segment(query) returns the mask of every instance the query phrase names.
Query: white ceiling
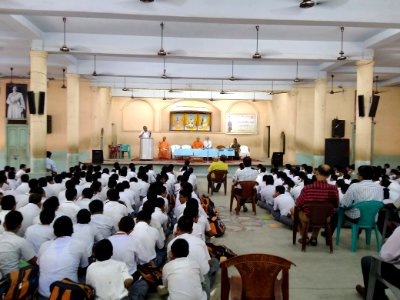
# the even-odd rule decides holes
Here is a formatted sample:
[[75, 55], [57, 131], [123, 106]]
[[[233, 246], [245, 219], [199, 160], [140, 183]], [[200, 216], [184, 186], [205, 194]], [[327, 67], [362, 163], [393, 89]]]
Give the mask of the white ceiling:
[[[172, 83], [174, 88], [181, 89], [219, 91], [224, 78], [224, 90], [252, 92], [270, 90], [272, 79], [276, 90], [288, 90], [292, 88], [298, 62], [298, 75], [306, 85], [317, 79], [330, 78], [330, 74], [335, 74], [335, 85], [355, 86], [356, 74], [355, 61], [362, 59], [373, 59], [375, 63], [375, 74], [379, 76], [380, 85], [399, 85], [400, 79], [400, 0], [322, 0], [313, 8], [303, 9], [299, 7], [300, 0], [281, 0], [277, 1], [255, 0], [248, 1], [232, 0], [156, 0], [152, 3], [144, 3], [137, 0], [69, 0], [65, 1], [43, 0], [1, 0], [0, 5], [0, 76], [9, 77], [10, 67], [14, 67], [14, 75], [26, 77], [29, 71], [29, 52], [31, 48], [49, 51], [48, 77], [62, 78], [62, 68], [75, 72], [92, 81], [93, 85], [134, 88], [169, 89]], [[166, 75], [173, 80], [160, 79], [164, 68], [164, 58], [157, 55], [160, 45], [161, 21], [165, 24], [164, 36], [165, 62]], [[58, 51], [63, 43], [63, 26], [62, 17], [67, 17], [66, 43], [71, 50], [68, 54]], [[340, 48], [341, 26], [345, 26], [343, 50], [348, 59], [344, 61], [336, 61]], [[260, 25], [259, 36], [259, 50], [263, 58], [255, 61], [252, 57], [256, 49], [256, 25]], [[232, 74], [232, 59], [234, 63], [233, 75], [240, 80], [234, 81], [227, 80]], [[94, 69], [94, 55], [96, 55], [96, 71], [100, 76], [91, 76]]]

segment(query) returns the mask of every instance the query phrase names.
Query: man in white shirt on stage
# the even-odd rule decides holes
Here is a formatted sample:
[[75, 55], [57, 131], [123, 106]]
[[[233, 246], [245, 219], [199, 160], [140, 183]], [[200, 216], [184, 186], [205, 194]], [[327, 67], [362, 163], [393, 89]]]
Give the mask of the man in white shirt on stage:
[[205, 139], [205, 142], [204, 140], [203, 145], [204, 149], [211, 149], [212, 147], [212, 142], [209, 138], [208, 135]]
[[143, 130], [141, 132], [139, 136], [141, 138], [150, 138], [151, 136], [151, 131], [148, 131], [147, 126], [143, 126]]

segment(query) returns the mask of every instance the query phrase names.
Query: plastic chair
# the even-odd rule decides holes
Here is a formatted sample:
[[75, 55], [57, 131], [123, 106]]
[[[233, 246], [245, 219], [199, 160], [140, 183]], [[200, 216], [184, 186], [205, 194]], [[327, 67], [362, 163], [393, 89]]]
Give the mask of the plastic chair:
[[246, 156], [250, 156], [250, 154], [248, 146], [244, 145], [241, 145], [239, 151], [239, 156], [241, 157]]
[[[240, 255], [220, 263], [221, 271], [221, 300], [236, 299], [246, 299], [269, 300], [281, 299], [285, 300], [289, 299], [289, 268], [294, 264], [290, 261], [277, 256], [265, 254], [247, 254]], [[241, 276], [228, 276], [228, 267], [234, 266]], [[281, 274], [280, 279], [276, 278]]]
[[257, 181], [241, 181], [239, 183], [242, 188], [240, 194], [236, 193], [234, 188], [233, 186], [231, 192], [230, 207], [230, 211], [232, 211], [233, 202], [233, 198], [237, 200], [236, 214], [239, 215], [241, 205], [240, 205], [242, 200], [244, 200], [251, 199], [252, 203], [252, 207], [254, 215], [256, 215], [256, 209], [257, 193], [255, 188], [253, 188], [257, 185]]
[[181, 149], [192, 149], [191, 145], [183, 145], [182, 144]]
[[178, 145], [172, 145], [170, 146], [171, 150], [171, 157], [174, 157], [174, 150], [177, 149], [178, 149], [182, 148]]
[[119, 146], [119, 157], [120, 159], [124, 157], [124, 152], [127, 152], [128, 154], [128, 158], [131, 159], [131, 150], [130, 145], [126, 144], [122, 144], [120, 145]]
[[309, 202], [304, 205], [300, 207], [295, 206], [294, 216], [293, 231], [293, 244], [296, 244], [296, 237], [299, 223], [301, 222], [299, 218], [299, 211], [307, 208], [310, 212], [309, 221], [303, 223], [302, 242], [302, 251], [306, 251], [306, 247], [308, 232], [309, 228], [324, 228], [326, 233], [325, 240], [326, 238], [326, 245], [330, 245], [330, 253], [334, 252], [333, 251], [333, 247], [331, 230], [330, 223], [330, 216], [334, 210], [334, 206], [328, 202], [314, 201], [316, 202]]
[[352, 250], [354, 253], [357, 249], [358, 235], [359, 229], [365, 229], [366, 239], [366, 244], [370, 246], [371, 236], [371, 232], [374, 228], [378, 251], [380, 251], [381, 247], [381, 243], [378, 229], [376, 223], [376, 215], [380, 209], [384, 206], [382, 201], [369, 200], [371, 201], [365, 201], [359, 202], [347, 208], [338, 208], [338, 221], [336, 237], [336, 245], [339, 245], [341, 228], [344, 220], [344, 211], [349, 209], [356, 208], [360, 210], [360, 218], [358, 224], [352, 223], [350, 221], [352, 233]]
[[398, 214], [398, 213], [400, 210], [400, 208], [392, 208], [384, 206], [382, 209], [385, 213], [385, 217], [383, 226], [382, 235], [382, 244], [385, 242], [387, 229], [390, 222], [394, 223], [396, 226], [400, 226], [400, 224], [397, 222], [392, 221], [394, 220], [390, 220], [391, 213], [392, 214]]
[[[208, 193], [210, 193], [210, 188], [211, 190], [211, 195], [213, 195], [214, 188], [214, 184], [217, 183], [223, 183], [224, 185], [224, 193], [226, 196], [227, 184], [227, 177], [228, 171], [224, 170], [213, 170], [210, 174], [211, 181], [209, 182], [208, 189]], [[212, 174], [214, 174], [214, 178], [212, 178]]]
[[225, 146], [223, 145], [218, 145], [217, 147], [216, 145], [216, 149], [220, 150], [225, 149]]
[[396, 286], [390, 283], [381, 276], [381, 262], [382, 262], [381, 258], [377, 257], [372, 257], [370, 270], [368, 282], [368, 287], [366, 300], [373, 300], [374, 291], [376, 282], [378, 280], [382, 282], [386, 287], [388, 287], [395, 296], [396, 299], [400, 299], [400, 289]]
[[119, 146], [114, 146], [110, 145], [108, 146], [109, 148], [109, 157], [113, 159], [117, 159], [119, 155]]

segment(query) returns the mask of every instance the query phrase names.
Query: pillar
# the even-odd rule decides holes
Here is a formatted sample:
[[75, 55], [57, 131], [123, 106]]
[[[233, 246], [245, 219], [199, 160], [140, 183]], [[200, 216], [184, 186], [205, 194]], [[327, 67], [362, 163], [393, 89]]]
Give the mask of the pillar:
[[[34, 91], [36, 102], [36, 114], [30, 114], [29, 122], [30, 136], [30, 166], [31, 172], [30, 176], [34, 178], [46, 176], [46, 154], [47, 140], [46, 142], [47, 134], [47, 114], [46, 109], [47, 105], [46, 103], [48, 98], [47, 95], [47, 52], [39, 50], [30, 50], [30, 57], [31, 61], [30, 68], [30, 90]], [[44, 113], [40, 115], [38, 113], [38, 104], [39, 92], [44, 92], [46, 96], [45, 99]]]
[[67, 73], [66, 77], [67, 79], [67, 150], [67, 168], [74, 166], [79, 164], [79, 75], [72, 73]]
[[372, 156], [372, 132], [371, 134], [372, 126], [372, 119], [368, 115], [372, 95], [373, 85], [373, 72], [374, 62], [371, 60], [361, 60], [356, 63], [357, 69], [357, 95], [364, 95], [364, 104], [366, 116], [360, 117], [358, 113], [358, 101], [356, 101], [357, 105], [356, 118], [355, 127], [356, 125], [355, 134], [355, 155], [354, 159], [356, 167], [367, 164], [367, 165], [371, 164]]
[[112, 131], [111, 120], [111, 95], [110, 88], [106, 87], [96, 87], [96, 93], [92, 100], [92, 108], [93, 106], [92, 115], [93, 126], [92, 141], [92, 149], [99, 149], [104, 151], [104, 157], [108, 157], [109, 152], [108, 145], [112, 145], [111, 135]]
[[327, 80], [315, 80], [314, 101], [314, 114], [313, 119], [314, 123], [313, 146], [313, 164], [315, 167], [323, 163], [324, 163], [325, 131], [325, 116], [326, 104], [327, 84]]

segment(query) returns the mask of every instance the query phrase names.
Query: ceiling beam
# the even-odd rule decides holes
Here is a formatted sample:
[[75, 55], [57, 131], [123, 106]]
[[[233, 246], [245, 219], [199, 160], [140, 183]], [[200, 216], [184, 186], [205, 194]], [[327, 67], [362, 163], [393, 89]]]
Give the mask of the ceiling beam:
[[1, 20], [23, 36], [24, 37], [32, 39], [40, 39], [44, 36], [43, 35], [42, 31], [25, 17], [20, 15], [2, 15]]

